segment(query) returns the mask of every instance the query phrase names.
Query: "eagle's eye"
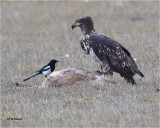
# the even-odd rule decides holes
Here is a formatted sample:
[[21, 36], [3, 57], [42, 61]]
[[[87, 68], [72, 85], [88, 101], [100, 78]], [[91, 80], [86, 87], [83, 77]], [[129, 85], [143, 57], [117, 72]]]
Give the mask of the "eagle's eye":
[[79, 22], [75, 22], [76, 27], [77, 26], [80, 26], [81, 23]]

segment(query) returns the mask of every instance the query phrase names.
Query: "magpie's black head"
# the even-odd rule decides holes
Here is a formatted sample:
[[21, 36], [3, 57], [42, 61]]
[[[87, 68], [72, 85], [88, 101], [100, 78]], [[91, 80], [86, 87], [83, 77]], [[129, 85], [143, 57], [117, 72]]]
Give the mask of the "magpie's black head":
[[76, 20], [74, 24], [72, 24], [71, 28], [74, 29], [76, 27], [80, 27], [83, 32], [88, 33], [92, 31], [94, 31], [94, 25], [91, 17], [87, 16]]
[[50, 61], [48, 65], [49, 65], [55, 64], [60, 61], [54, 59]]

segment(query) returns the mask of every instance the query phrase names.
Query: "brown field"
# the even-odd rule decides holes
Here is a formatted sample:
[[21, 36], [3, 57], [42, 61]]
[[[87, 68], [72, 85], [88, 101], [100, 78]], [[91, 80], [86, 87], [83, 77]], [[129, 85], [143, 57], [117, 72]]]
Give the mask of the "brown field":
[[[157, 89], [160, 81], [159, 76], [159, 1], [155, 1], [137, 2], [83, 2], [39, 2], [1, 2], [1, 59], [1, 105], [1, 127], [8, 127], [76, 127], [150, 127], [156, 127], [160, 126], [159, 121], [159, 93]], [[14, 83], [20, 81], [33, 74], [38, 69], [45, 65], [50, 60], [54, 58], [61, 61], [57, 66], [56, 70], [58, 70], [70, 67], [75, 68], [82, 68], [91, 71], [99, 70], [99, 64], [95, 63], [89, 56], [85, 55], [80, 47], [79, 41], [81, 32], [80, 29], [71, 30], [71, 25], [76, 19], [87, 15], [92, 16], [95, 24], [95, 28], [98, 32], [106, 34], [118, 41], [130, 51], [138, 66], [145, 76], [144, 80], [137, 76], [134, 77], [138, 86], [129, 85], [115, 72], [113, 77], [108, 77], [109, 81], [114, 81], [118, 84], [108, 85], [100, 84], [64, 87], [39, 88], [44, 79], [44, 76], [38, 76], [26, 82], [34, 87], [22, 88], [24, 87], [16, 87]], [[7, 118], [22, 118], [22, 120], [7, 120]], [[67, 53], [71, 57], [66, 57]]]

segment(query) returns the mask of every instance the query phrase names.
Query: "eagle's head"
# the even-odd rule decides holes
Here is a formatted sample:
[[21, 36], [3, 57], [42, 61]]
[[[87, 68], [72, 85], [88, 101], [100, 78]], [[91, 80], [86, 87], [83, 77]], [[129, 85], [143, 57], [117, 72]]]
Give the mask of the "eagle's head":
[[89, 32], [94, 31], [94, 25], [91, 17], [87, 16], [76, 20], [75, 23], [72, 24], [71, 28], [74, 29], [76, 27], [80, 27], [83, 33], [84, 32], [86, 34], [91, 33]]

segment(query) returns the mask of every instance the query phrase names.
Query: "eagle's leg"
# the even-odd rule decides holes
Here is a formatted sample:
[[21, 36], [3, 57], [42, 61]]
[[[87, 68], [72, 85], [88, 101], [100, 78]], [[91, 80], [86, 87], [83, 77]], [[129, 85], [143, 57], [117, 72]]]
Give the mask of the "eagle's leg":
[[102, 67], [102, 65], [100, 70], [96, 70], [98, 71], [96, 72], [103, 73]]
[[105, 74], [103, 70], [103, 66], [101, 64], [101, 70], [100, 70], [102, 78], [103, 77], [105, 77]]
[[99, 76], [105, 77], [105, 73], [103, 72], [103, 68], [101, 64], [101, 69], [97, 71], [98, 73], [99, 74], [101, 75]]
[[101, 64], [101, 68], [99, 72], [102, 73], [103, 73], [103, 69]]
[[105, 77], [105, 74], [103, 70], [103, 66], [101, 64], [101, 70], [97, 71], [100, 75], [101, 77]]
[[102, 67], [101, 65], [102, 69], [102, 70], [104, 74], [104, 76], [106, 75], [110, 75], [113, 76], [113, 72], [110, 68], [108, 64], [104, 64]]

